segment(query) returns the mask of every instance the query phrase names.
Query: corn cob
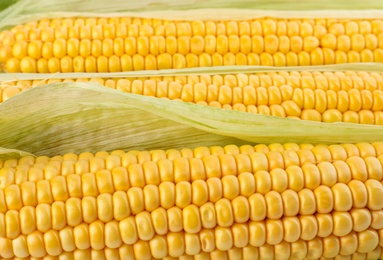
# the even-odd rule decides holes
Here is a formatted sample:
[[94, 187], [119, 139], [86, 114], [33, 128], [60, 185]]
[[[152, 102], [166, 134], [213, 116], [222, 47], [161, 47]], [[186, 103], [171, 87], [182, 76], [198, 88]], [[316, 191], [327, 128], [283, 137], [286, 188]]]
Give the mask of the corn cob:
[[91, 256], [95, 258], [113, 255], [117, 258], [129, 257], [137, 259], [180, 257], [199, 259], [223, 257], [230, 259], [257, 259], [253, 257], [285, 259], [292, 258], [319, 258], [376, 256], [381, 254], [383, 230], [383, 143], [367, 143], [332, 145], [288, 144], [202, 147], [181, 150], [123, 151], [73, 154], [51, 157], [41, 156], [36, 158], [29, 156], [1, 161], [0, 182], [0, 256], [4, 258], [57, 256], [78, 259]]
[[[281, 72], [279, 73], [270, 73], [219, 75], [161, 77], [113, 79], [50, 79], [46, 83], [78, 81], [94, 81], [106, 86], [126, 92], [148, 96], [178, 100], [227, 109], [266, 115], [325, 122], [342, 122], [383, 125], [383, 79], [381, 74], [360, 72], [321, 72]], [[2, 97], [4, 101], [23, 90], [36, 85], [41, 85], [45, 81], [32, 81], [2, 82]]]
[[339, 19], [276, 19], [270, 18], [241, 21], [176, 21], [128, 17], [106, 18], [80, 18], [46, 19], [17, 26], [0, 34], [0, 61], [4, 63], [4, 70], [8, 72], [50, 73], [61, 72], [116, 72], [120, 71], [170, 69], [215, 66], [240, 65], [294, 66], [335, 64], [357, 62], [383, 62], [383, 21], [378, 19], [357, 20]]

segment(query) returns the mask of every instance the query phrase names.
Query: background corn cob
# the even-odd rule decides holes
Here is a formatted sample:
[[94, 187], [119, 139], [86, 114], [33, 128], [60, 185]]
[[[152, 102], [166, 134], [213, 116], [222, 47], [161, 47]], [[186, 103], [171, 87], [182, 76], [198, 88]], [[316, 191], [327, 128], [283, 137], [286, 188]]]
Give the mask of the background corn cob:
[[62, 82], [81, 82], [94, 81], [106, 86], [126, 92], [148, 96], [178, 100], [227, 109], [266, 115], [327, 122], [342, 122], [383, 125], [383, 79], [380, 73], [354, 72], [302, 72], [290, 72], [268, 73], [189, 76], [174, 76], [114, 79], [87, 78], [71, 79], [49, 79], [45, 81], [37, 80], [31, 81], [17, 81], [3, 82], [1, 88], [3, 101], [26, 89], [47, 83]]
[[240, 65], [289, 66], [321, 65], [360, 62], [383, 62], [383, 21], [378, 19], [359, 20], [339, 19], [277, 19], [269, 18], [244, 21], [176, 21], [128, 17], [104, 18], [80, 18], [46, 19], [21, 25], [1, 33], [0, 61], [4, 62], [4, 70], [8, 72], [50, 73], [61, 72], [108, 72], [187, 68], [217, 66]]
[[50, 158], [45, 156], [34, 158], [30, 156], [2, 161], [0, 198], [3, 206], [0, 210], [1, 239], [0, 244], [2, 257], [42, 257], [46, 254], [59, 255], [64, 251], [73, 252], [76, 259], [87, 254], [127, 254], [138, 259], [162, 258], [166, 256], [177, 257], [185, 254], [206, 257], [207, 252], [213, 260], [219, 254], [234, 259], [241, 258], [242, 251], [247, 250], [264, 258], [271, 258], [284, 252], [281, 258], [296, 257], [329, 258], [339, 255], [364, 254], [377, 255], [381, 253], [383, 229], [383, 203], [380, 198], [383, 194], [382, 177], [383, 143], [367, 143], [336, 145], [317, 145], [289, 143], [251, 146], [199, 147], [195, 149], [172, 150], [132, 151], [126, 153], [122, 151], [74, 154], [67, 154]]

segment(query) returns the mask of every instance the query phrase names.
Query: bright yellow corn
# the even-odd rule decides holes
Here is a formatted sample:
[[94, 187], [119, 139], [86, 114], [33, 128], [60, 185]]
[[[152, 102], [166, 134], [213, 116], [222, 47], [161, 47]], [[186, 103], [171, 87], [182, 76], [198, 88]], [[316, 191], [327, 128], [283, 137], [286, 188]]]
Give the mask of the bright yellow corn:
[[48, 73], [61, 72], [107, 72], [147, 70], [235, 65], [300, 66], [334, 64], [353, 62], [383, 62], [383, 21], [379, 19], [359, 20], [333, 19], [276, 19], [270, 18], [241, 21], [176, 21], [123, 17], [119, 18], [80, 18], [46, 19], [17, 26], [0, 34], [0, 61], [4, 63], [4, 70], [10, 72]]
[[177, 150], [121, 151], [73, 154], [50, 157], [25, 157], [0, 161], [0, 256], [5, 259], [30, 257], [39, 258], [59, 257], [65, 259], [104, 259], [114, 258], [145, 259], [173, 257], [184, 259], [216, 259], [221, 256], [229, 259], [268, 258], [289, 259], [351, 257], [377, 259], [382, 256], [383, 225], [383, 143], [370, 143], [319, 145], [286, 143], [267, 145], [219, 146]]
[[[109, 87], [126, 92], [148, 96], [178, 100], [227, 109], [266, 115], [326, 122], [341, 122], [383, 125], [383, 76], [378, 73], [354, 72], [281, 72], [275, 73], [240, 74], [188, 76], [112, 79], [67, 79], [63, 80], [57, 79], [49, 79], [46, 83], [78, 81], [76, 82], [93, 81]], [[2, 101], [6, 100], [25, 89], [45, 83], [45, 81], [28, 81], [2, 82]]]
[[[169, 255], [159, 258], [153, 258], [156, 259], [172, 260], [177, 259], [183, 260], [228, 259], [287, 259], [288, 256], [295, 259], [301, 259], [303, 255], [308, 255], [309, 253], [310, 258], [315, 259], [321, 249], [315, 249], [316, 246], [322, 246], [316, 241], [307, 243], [303, 241], [298, 241], [300, 242], [292, 243], [290, 247], [287, 243], [276, 246], [265, 246], [259, 247], [247, 246], [242, 248], [234, 247], [227, 251], [214, 250], [210, 252], [202, 252], [192, 256], [185, 254], [179, 257], [173, 257]], [[63, 252], [58, 259], [133, 259], [152, 259], [149, 255], [155, 250], [155, 246], [147, 243], [141, 243], [134, 247], [132, 246], [125, 245], [117, 249], [106, 248], [105, 250], [96, 250], [92, 249], [82, 250], [77, 249], [73, 252]], [[369, 253], [359, 253], [357, 252], [347, 256], [339, 255], [333, 259], [378, 259], [382, 258], [381, 247], [377, 247], [375, 250]], [[46, 256], [43, 258], [39, 258], [31, 257], [32, 260], [41, 259], [57, 259], [57, 257], [52, 257]], [[14, 257], [13, 259], [26, 259], [22, 258]], [[157, 246], [163, 246], [162, 244]], [[163, 254], [159, 254], [161, 257]]]

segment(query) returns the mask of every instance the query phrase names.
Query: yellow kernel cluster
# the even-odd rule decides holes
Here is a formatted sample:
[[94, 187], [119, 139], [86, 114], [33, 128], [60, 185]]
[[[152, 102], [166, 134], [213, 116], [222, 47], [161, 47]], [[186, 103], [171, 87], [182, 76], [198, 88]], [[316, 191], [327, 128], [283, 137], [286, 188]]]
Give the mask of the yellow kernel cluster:
[[162, 259], [177, 257], [184, 259], [215, 259], [220, 256], [229, 259], [244, 259], [249, 256], [270, 258], [279, 257], [304, 259], [332, 258], [340, 255], [346, 257], [372, 257], [376, 259], [382, 255], [383, 235], [383, 143], [366, 143], [331, 145], [285, 144], [275, 143], [268, 145], [218, 146], [179, 150], [121, 151], [73, 154], [52, 157], [42, 156], [36, 157], [28, 156], [0, 161], [0, 256], [5, 259], [30, 257], [49, 259], [57, 257], [65, 259], [97, 258]]
[[383, 125], [383, 77], [380, 73], [350, 72], [290, 72], [242, 74], [187, 76], [111, 79], [67, 79], [63, 80], [57, 79], [26, 81], [3, 82], [0, 88], [0, 93], [4, 101], [28, 88], [46, 83], [63, 82], [97, 82], [102, 85], [126, 92], [143, 95], [195, 103], [202, 105], [259, 114], [315, 121], [330, 122], [341, 122]]
[[[124, 245], [118, 248], [106, 248], [102, 250], [88, 249], [77, 249], [71, 252], [64, 251], [59, 257], [47, 256], [39, 258], [33, 257], [27, 258], [33, 260], [42, 259], [46, 260], [59, 259], [98, 259], [102, 260], [113, 259], [127, 259], [131, 260], [140, 259], [156, 259], [173, 260], [177, 259], [184, 260], [243, 259], [303, 259], [306, 257], [310, 259], [317, 259], [321, 252], [322, 243], [316, 239], [310, 242], [299, 240], [293, 243], [284, 243], [275, 246], [266, 244], [260, 247], [255, 247], [250, 245], [243, 247], [233, 247], [227, 251], [223, 251], [216, 249], [210, 252], [203, 252], [193, 255], [186, 254], [176, 257], [169, 255], [162, 257], [164, 253], [156, 250], [164, 245], [163, 241], [157, 242], [156, 244], [145, 241], [141, 241], [133, 245]], [[325, 240], [326, 246], [324, 255], [329, 256], [335, 255], [334, 259], [382, 259], [382, 249], [379, 245], [372, 251], [368, 253], [362, 253], [356, 252], [350, 255], [337, 255], [334, 253], [341, 250], [337, 248], [336, 244], [341, 243], [344, 249], [348, 244], [343, 240], [330, 238]], [[157, 256], [162, 256], [159, 258], [151, 257], [153, 254]], [[26, 258], [13, 257], [18, 260]], [[160, 248], [167, 252], [168, 248]], [[330, 243], [335, 243], [335, 246]]]
[[383, 21], [379, 19], [359, 20], [335, 19], [277, 19], [269, 18], [240, 21], [178, 21], [121, 17], [122, 18], [80, 18], [46, 19], [21, 25], [0, 33], [0, 61], [4, 63], [4, 70], [11, 72], [47, 73], [62, 72], [107, 72], [187, 68], [216, 66], [239, 65], [294, 66], [335, 64], [357, 62], [383, 62]]

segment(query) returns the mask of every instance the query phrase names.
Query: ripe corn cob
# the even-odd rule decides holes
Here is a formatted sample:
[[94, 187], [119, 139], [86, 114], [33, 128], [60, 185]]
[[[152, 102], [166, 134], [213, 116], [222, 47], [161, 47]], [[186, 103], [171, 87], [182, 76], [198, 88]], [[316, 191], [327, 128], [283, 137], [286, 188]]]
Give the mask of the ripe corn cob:
[[338, 19], [277, 19], [269, 18], [244, 21], [177, 21], [123, 17], [111, 18], [80, 18], [46, 19], [17, 26], [0, 34], [0, 61], [4, 63], [4, 70], [8, 72], [36, 72], [43, 73], [66, 72], [109, 72], [141, 70], [172, 69], [213, 66], [242, 65], [293, 66], [335, 64], [353, 62], [383, 62], [383, 21], [379, 19], [356, 20]]
[[[50, 79], [45, 83], [78, 81], [94, 81], [106, 86], [130, 93], [182, 101], [259, 114], [308, 120], [328, 122], [342, 122], [383, 125], [383, 76], [378, 73], [354, 72], [280, 72], [274, 73], [240, 74], [218, 75], [188, 76], [112, 79]], [[4, 101], [23, 90], [36, 85], [41, 85], [46, 81], [32, 81], [2, 82], [2, 97]]]
[[245, 259], [256, 254], [262, 258], [331, 258], [340, 255], [347, 257], [353, 254], [357, 257], [381, 255], [383, 232], [383, 143], [366, 143], [334, 145], [289, 144], [253, 145], [249, 146], [199, 147], [194, 149], [141, 151], [122, 151], [74, 154], [51, 157], [41, 156], [36, 158], [29, 156], [1, 161], [0, 184], [0, 256], [4, 258], [33, 256], [39, 258], [45, 255], [80, 258], [90, 254], [95, 257], [111, 254], [118, 258], [123, 255], [141, 259], [188, 256], [197, 259], [224, 257], [231, 259]]

